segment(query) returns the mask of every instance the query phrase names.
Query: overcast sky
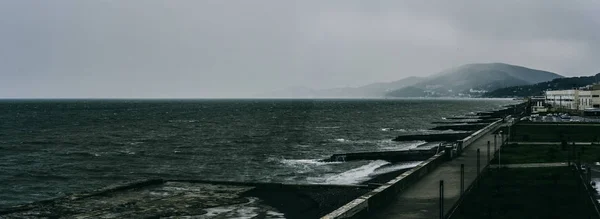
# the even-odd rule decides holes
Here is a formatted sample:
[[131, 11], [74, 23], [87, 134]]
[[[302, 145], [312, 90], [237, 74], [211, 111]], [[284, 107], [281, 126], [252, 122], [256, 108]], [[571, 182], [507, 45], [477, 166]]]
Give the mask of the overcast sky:
[[59, 97], [81, 98], [90, 97], [151, 97], [164, 98], [241, 97], [294, 86], [317, 88], [356, 86], [376, 82], [397, 80], [409, 76], [427, 76], [448, 68], [474, 62], [502, 62], [551, 71], [567, 76], [588, 75], [600, 72], [600, 1], [528, 0], [483, 1], [479, 0], [400, 1], [310, 0], [287, 1], [275, 0], [175, 0], [171, 1], [133, 0], [49, 1], [1, 0], [0, 8], [0, 97], [54, 98]]

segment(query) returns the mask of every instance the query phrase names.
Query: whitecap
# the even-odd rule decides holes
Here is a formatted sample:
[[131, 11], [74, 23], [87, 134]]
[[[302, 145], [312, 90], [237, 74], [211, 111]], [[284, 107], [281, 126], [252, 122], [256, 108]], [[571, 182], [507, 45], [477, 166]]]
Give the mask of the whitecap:
[[347, 142], [351, 141], [343, 138], [337, 138], [339, 139], [334, 139], [334, 141], [340, 142], [344, 143], [342, 142]]
[[392, 139], [389, 139], [385, 140], [380, 140], [376, 142], [376, 143], [380, 150], [408, 150], [416, 148], [422, 145], [428, 143], [425, 141], [415, 141], [397, 142], [390, 140]]
[[365, 181], [370, 179], [370, 174], [374, 172], [378, 168], [385, 165], [389, 164], [389, 162], [381, 160], [377, 160], [369, 163], [365, 165], [347, 171], [339, 174], [328, 177], [325, 181], [325, 183], [330, 184], [358, 184]]
[[391, 165], [384, 166], [375, 170], [370, 176], [374, 176], [387, 173], [405, 169], [411, 169], [423, 162], [421, 161], [409, 161], [411, 162], [407, 162], [395, 163]]
[[317, 129], [338, 129], [341, 127], [339, 126], [325, 126], [321, 127], [314, 127]]
[[129, 150], [123, 150], [118, 152], [121, 152], [119, 153], [130, 155], [135, 155], [136, 153], [136, 152]]
[[278, 161], [282, 162], [280, 163], [290, 166], [319, 166], [326, 165], [344, 163], [342, 162], [325, 162], [321, 160], [317, 159], [282, 159]]
[[241, 204], [226, 206], [224, 206], [202, 209], [208, 212], [207, 213], [196, 218], [232, 218], [247, 219], [254, 218], [261, 213], [265, 213], [266, 217], [264, 218], [272, 219], [276, 219], [285, 218], [283, 213], [271, 210], [267, 210], [266, 212], [255, 205], [258, 199], [254, 197], [250, 197], [249, 202]]

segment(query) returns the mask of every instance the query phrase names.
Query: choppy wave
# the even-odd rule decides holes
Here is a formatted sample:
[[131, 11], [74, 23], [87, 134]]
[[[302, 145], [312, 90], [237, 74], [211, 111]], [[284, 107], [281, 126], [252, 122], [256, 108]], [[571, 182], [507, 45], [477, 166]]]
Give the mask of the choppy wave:
[[329, 165], [339, 164], [343, 162], [323, 162], [317, 159], [281, 159], [276, 162], [278, 162], [289, 168], [293, 169], [293, 171], [297, 174], [301, 174], [315, 171], [317, 169], [321, 168], [322, 166]]
[[317, 129], [338, 129], [341, 127], [339, 126], [324, 126], [320, 127], [314, 127]]
[[340, 138], [331, 140], [338, 143], [349, 144], [364, 144], [377, 146], [379, 150], [383, 150], [387, 151], [392, 150], [407, 150], [415, 148], [426, 143], [425, 141], [415, 141], [397, 142], [390, 139], [386, 139], [364, 140], [351, 140]]
[[341, 138], [336, 138], [338, 139], [334, 139], [334, 141], [343, 143], [347, 142], [351, 142], [352, 141], [347, 139]]
[[372, 176], [383, 174], [400, 170], [409, 169], [413, 168], [423, 162], [421, 161], [414, 161], [410, 162], [407, 162], [395, 163], [391, 165], [387, 165], [377, 169], [372, 173], [369, 175]]
[[198, 217], [202, 219], [217, 218], [232, 218], [245, 219], [256, 218], [259, 214], [263, 213], [265, 216], [261, 218], [272, 219], [285, 219], [284, 214], [280, 212], [276, 212], [272, 210], [261, 209], [257, 204], [258, 198], [250, 197], [249, 202], [241, 204], [203, 209], [208, 212], [207, 213]]
[[376, 142], [376, 143], [379, 148], [379, 150], [386, 150], [384, 151], [393, 150], [408, 150], [416, 148], [422, 145], [428, 143], [425, 141], [417, 141], [397, 142], [393, 141], [390, 139], [388, 140], [380, 140]]
[[197, 120], [189, 120], [182, 119], [178, 120], [170, 120], [167, 122], [172, 123], [195, 123], [199, 121]]
[[318, 159], [283, 159], [279, 161], [285, 165], [294, 166], [302, 166], [311, 165], [318, 166], [336, 164], [341, 163], [343, 162], [324, 162]]
[[97, 157], [101, 156], [101, 153], [90, 151], [68, 151], [64, 154], [71, 156], [75, 156], [92, 157]]
[[328, 177], [325, 181], [325, 183], [330, 184], [358, 184], [365, 181], [370, 179], [370, 175], [378, 168], [385, 165], [389, 164], [389, 162], [381, 160], [377, 160], [371, 162], [367, 164], [354, 169], [352, 169], [342, 173]]

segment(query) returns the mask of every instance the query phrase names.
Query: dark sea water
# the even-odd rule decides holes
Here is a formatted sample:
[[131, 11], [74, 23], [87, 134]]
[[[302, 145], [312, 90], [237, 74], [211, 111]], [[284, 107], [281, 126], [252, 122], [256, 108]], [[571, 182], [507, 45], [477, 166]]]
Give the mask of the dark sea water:
[[494, 109], [514, 102], [509, 100], [449, 100], [414, 99], [410, 100], [0, 100], [0, 208], [104, 187], [116, 183], [147, 178], [185, 178], [213, 180], [304, 183], [357, 184], [377, 174], [413, 166], [418, 163], [403, 163], [390, 166], [384, 161], [336, 163], [317, 162], [335, 153], [409, 149], [425, 142], [392, 142], [391, 139], [400, 134], [423, 132], [432, 126], [431, 122], [447, 117]]

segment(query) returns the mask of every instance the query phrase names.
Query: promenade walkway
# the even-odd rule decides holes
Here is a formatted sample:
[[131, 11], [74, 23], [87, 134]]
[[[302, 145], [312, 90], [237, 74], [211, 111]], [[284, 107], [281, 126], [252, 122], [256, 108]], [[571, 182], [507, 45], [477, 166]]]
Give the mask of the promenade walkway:
[[[474, 181], [477, 175], [477, 149], [480, 149], [480, 167], [481, 169], [488, 164], [487, 156], [488, 152], [487, 142], [491, 141], [490, 152], [490, 160], [493, 156], [494, 144], [494, 135], [490, 132], [464, 149], [463, 154], [456, 158], [439, 166], [432, 172], [423, 177], [420, 181], [400, 193], [394, 201], [384, 208], [378, 211], [368, 218], [387, 219], [394, 219], [398, 218], [409, 219], [425, 218], [429, 219], [434, 218], [439, 218], [439, 184], [440, 180], [444, 180], [444, 215], [448, 212], [460, 196], [460, 170], [461, 164], [465, 164], [465, 180], [464, 185], [465, 189]], [[497, 138], [498, 147], [499, 149], [501, 139]]]
[[[511, 144], [528, 145], [559, 145], [562, 143], [560, 142], [509, 142], [506, 144]], [[567, 142], [568, 145], [573, 145], [571, 144], [575, 143], [575, 145], [592, 145], [595, 143], [593, 142]]]
[[[500, 167], [505, 168], [535, 168], [554, 167], [564, 167], [568, 166], [568, 163], [564, 162], [558, 162], [554, 163], [533, 163], [513, 164], [501, 164]], [[490, 165], [490, 168], [497, 168], [498, 166], [497, 164], [494, 164]]]

